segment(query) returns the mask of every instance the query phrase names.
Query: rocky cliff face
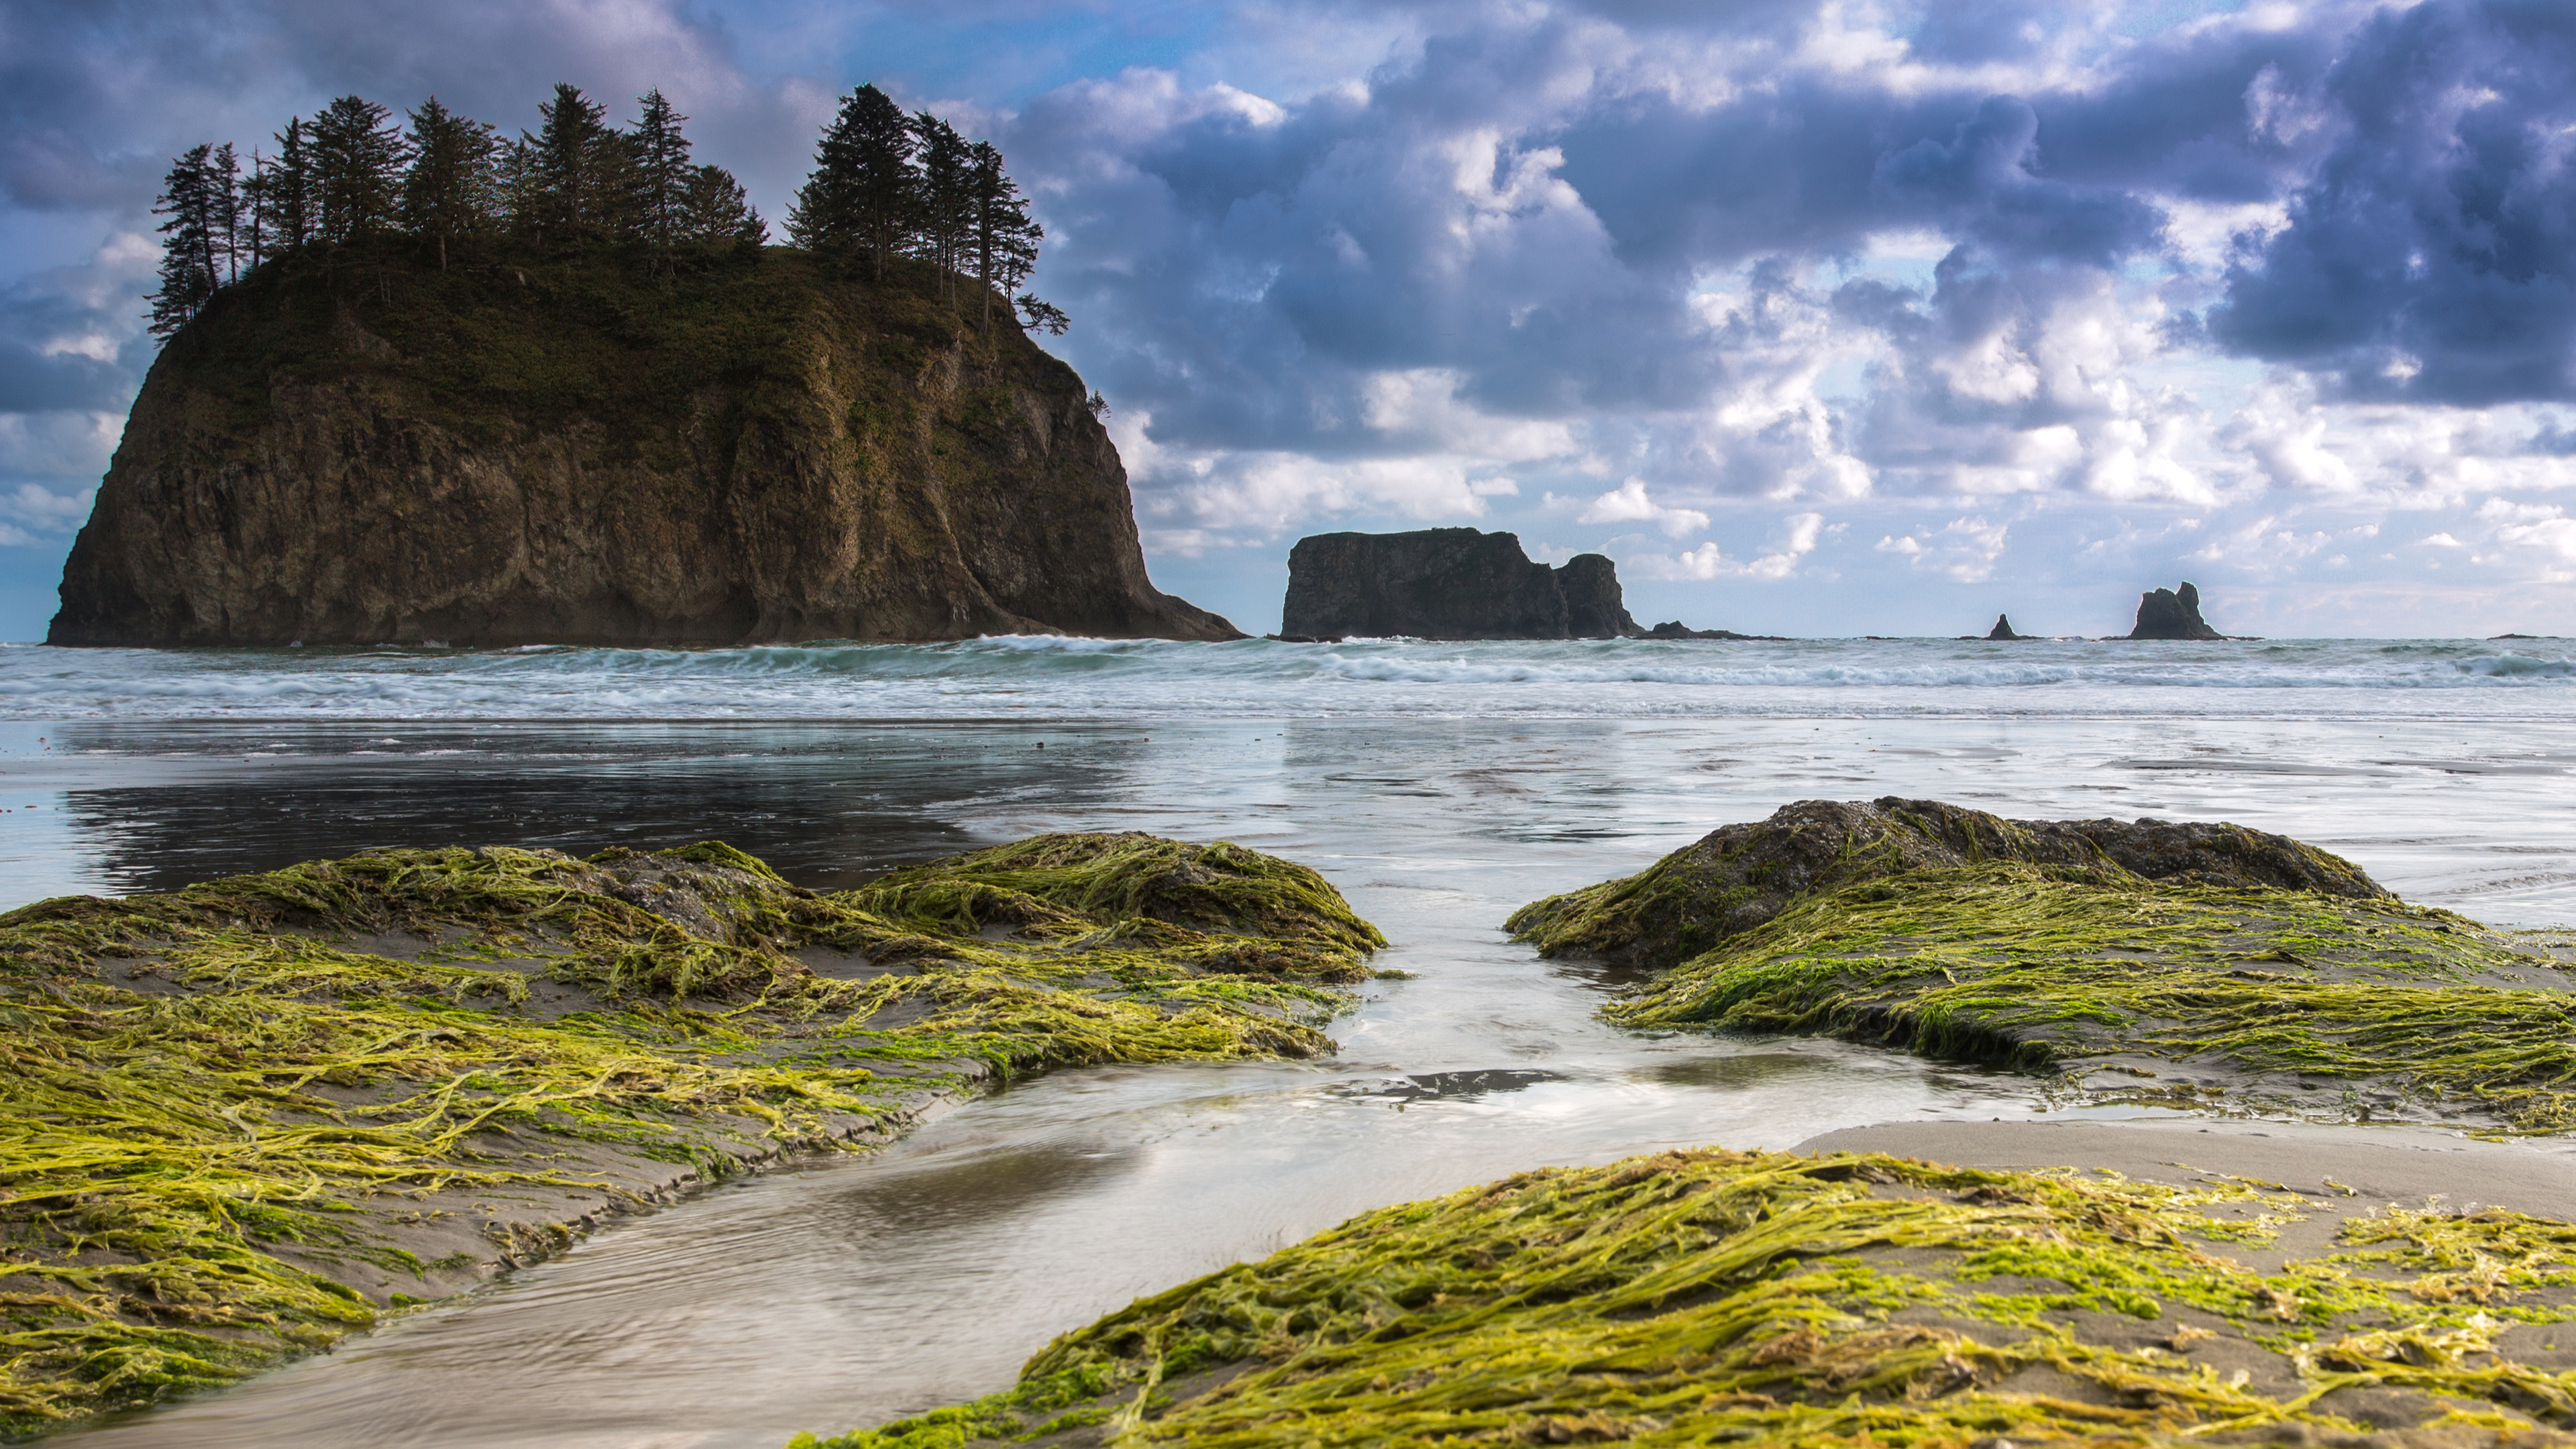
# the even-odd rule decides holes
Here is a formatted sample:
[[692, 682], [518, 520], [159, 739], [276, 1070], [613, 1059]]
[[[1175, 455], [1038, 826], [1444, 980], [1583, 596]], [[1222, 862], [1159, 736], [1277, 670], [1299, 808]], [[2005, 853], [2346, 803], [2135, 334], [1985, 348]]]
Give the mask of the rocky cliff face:
[[1432, 639], [1549, 639], [1635, 636], [1641, 632], [1624, 607], [1613, 561], [1600, 555], [1579, 555], [1558, 569], [1528, 559], [1515, 534], [1453, 528], [1391, 534], [1336, 533], [1302, 538], [1292, 551], [1281, 635], [1309, 639], [1402, 635]]
[[2194, 585], [2186, 580], [2178, 590], [2157, 589], [2142, 595], [2132, 632], [2127, 638], [2134, 640], [2217, 640], [2226, 637], [2213, 629], [2200, 615], [2198, 594]]
[[875, 287], [803, 254], [774, 249], [753, 260], [655, 281], [608, 257], [438, 273], [391, 255], [342, 255], [328, 273], [268, 268], [223, 293], [155, 362], [69, 563], [49, 643], [86, 645], [517, 644], [715, 645], [834, 638], [919, 641], [1018, 631], [1207, 639], [1240, 637], [1225, 620], [1152, 588], [1141, 555], [1123, 468], [1077, 376], [1024, 337], [1002, 308], [979, 330], [974, 300], [942, 302], [927, 268], [901, 268]]

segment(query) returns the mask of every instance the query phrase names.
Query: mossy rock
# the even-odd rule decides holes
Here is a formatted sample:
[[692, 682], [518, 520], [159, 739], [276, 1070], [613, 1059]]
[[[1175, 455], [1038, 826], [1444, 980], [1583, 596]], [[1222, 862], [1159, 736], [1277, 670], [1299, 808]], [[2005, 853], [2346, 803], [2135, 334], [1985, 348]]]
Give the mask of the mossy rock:
[[[620, 1164], [680, 1163], [704, 1180], [782, 1152], [884, 1138], [929, 1097], [1053, 1065], [1310, 1056], [1332, 1049], [1321, 1027], [1351, 999], [1336, 987], [1382, 939], [1312, 870], [1247, 850], [1132, 836], [1048, 837], [902, 872], [900, 886], [814, 893], [720, 841], [662, 850], [387, 849], [125, 899], [58, 898], [0, 916], [0, 1226], [9, 1262], [0, 1265], [0, 1435], [226, 1382], [373, 1324], [384, 1309], [453, 1291], [484, 1271], [561, 1250], [583, 1225], [493, 1218], [459, 1265], [413, 1253], [423, 1219], [481, 1211], [480, 1195], [587, 1219], [573, 1199], [625, 1210]], [[1028, 913], [1009, 928], [931, 903], [976, 898], [1015, 860]], [[1176, 919], [1133, 917], [1140, 902]]]
[[906, 1449], [1018, 1442], [1401, 1448], [1479, 1444], [1604, 1442], [1952, 1449], [2013, 1444], [2132, 1446], [2262, 1442], [2434, 1447], [2576, 1445], [2576, 1379], [2548, 1348], [2576, 1331], [2576, 1226], [2494, 1210], [2467, 1217], [2392, 1207], [2341, 1221], [2326, 1252], [2297, 1254], [2269, 1270], [2244, 1264], [2309, 1210], [2295, 1195], [2235, 1180], [2181, 1189], [2099, 1177], [1969, 1170], [1874, 1154], [1797, 1155], [1704, 1149], [1581, 1169], [1546, 1170], [1364, 1215], [1285, 1251], [1158, 1293], [1056, 1341], [1028, 1363], [1017, 1387], [971, 1404], [821, 1441], [800, 1435], [796, 1449]]
[[1865, 806], [1806, 801], [1755, 825], [1726, 827], [1637, 875], [1525, 906], [1510, 926], [1548, 952], [1589, 952], [1657, 973], [1604, 1014], [1623, 1025], [1829, 1035], [2054, 1075], [2051, 1089], [2075, 1100], [2285, 1113], [2334, 1121], [2464, 1116], [2478, 1126], [2540, 1133], [2576, 1129], [2576, 998], [2566, 964], [2518, 938], [2395, 899], [2349, 863], [2296, 841], [2224, 825], [2017, 822], [1929, 802], [1883, 800]]
[[1637, 874], [1526, 905], [1506, 923], [1516, 937], [1534, 942], [1544, 955], [1586, 955], [1625, 966], [1667, 970], [1732, 936], [1759, 927], [1801, 895], [1908, 872], [1994, 863], [2039, 864], [2113, 880], [2126, 876], [2184, 884], [2300, 890], [2358, 899], [2386, 898], [2388, 893], [2351, 862], [2286, 837], [2225, 823], [2095, 820], [2065, 822], [2012, 820], [1942, 802], [1885, 797], [1872, 802], [1800, 801], [1762, 821], [1727, 825]]

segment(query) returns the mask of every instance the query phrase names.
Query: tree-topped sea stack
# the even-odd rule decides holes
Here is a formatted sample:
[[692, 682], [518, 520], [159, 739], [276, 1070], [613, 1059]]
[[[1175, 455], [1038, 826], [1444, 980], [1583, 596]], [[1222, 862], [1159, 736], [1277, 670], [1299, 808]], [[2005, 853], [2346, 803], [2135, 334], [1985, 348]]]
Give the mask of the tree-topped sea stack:
[[789, 223], [798, 248], [763, 248], [764, 225], [726, 173], [691, 164], [678, 116], [651, 94], [635, 130], [615, 130], [577, 90], [559, 87], [538, 133], [510, 142], [429, 102], [398, 133], [382, 109], [351, 97], [281, 133], [279, 154], [241, 181], [229, 147], [183, 156], [164, 199], [173, 224], [155, 326], [168, 334], [65, 573], [53, 644], [252, 645], [380, 643], [706, 645], [826, 639], [932, 639], [1029, 632], [1204, 639], [1239, 637], [1226, 621], [1151, 587], [1122, 467], [1082, 379], [1028, 340], [1022, 319], [1060, 331], [1064, 314], [1033, 297], [1008, 298], [1033, 261], [1038, 232], [994, 152], [924, 114], [854, 140], [853, 113], [882, 120], [872, 87], [845, 106]]

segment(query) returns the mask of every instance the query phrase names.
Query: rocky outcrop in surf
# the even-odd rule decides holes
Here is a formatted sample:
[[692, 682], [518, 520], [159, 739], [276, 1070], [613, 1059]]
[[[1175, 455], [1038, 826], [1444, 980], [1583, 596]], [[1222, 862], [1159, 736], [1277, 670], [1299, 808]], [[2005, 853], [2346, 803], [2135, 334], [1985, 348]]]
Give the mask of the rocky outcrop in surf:
[[1516, 535], [1461, 527], [1391, 534], [1335, 533], [1302, 538], [1292, 549], [1281, 636], [1290, 639], [1409, 636], [1430, 639], [1552, 639], [1633, 637], [1643, 633], [1625, 608], [1613, 561], [1598, 554], [1578, 555], [1558, 569], [1528, 559]]
[[1999, 614], [1996, 623], [1985, 638], [1988, 641], [2014, 641], [2025, 640], [2032, 637], [2014, 632], [2007, 614]]
[[155, 361], [68, 565], [49, 643], [83, 645], [457, 644], [723, 645], [839, 638], [919, 641], [1015, 632], [1210, 639], [1240, 637], [1226, 620], [1154, 589], [1146, 574], [1123, 468], [1078, 375], [1029, 341], [1003, 306], [986, 327], [944, 298], [931, 267], [904, 262], [875, 284], [802, 252], [775, 248], [655, 277], [613, 252], [438, 271], [388, 243], [271, 263], [221, 291]]
[[2192, 583], [2184, 581], [2177, 591], [2159, 588], [2142, 595], [2131, 634], [2125, 637], [2132, 640], [2216, 640], [2226, 638], [2205, 621], [2200, 613], [2198, 592]]

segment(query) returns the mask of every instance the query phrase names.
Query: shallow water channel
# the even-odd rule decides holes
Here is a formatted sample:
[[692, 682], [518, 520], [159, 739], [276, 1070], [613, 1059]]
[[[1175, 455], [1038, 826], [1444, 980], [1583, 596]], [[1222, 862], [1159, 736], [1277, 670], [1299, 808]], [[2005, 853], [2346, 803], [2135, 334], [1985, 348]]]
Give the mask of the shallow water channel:
[[0, 730], [0, 869], [35, 894], [148, 888], [382, 843], [504, 842], [572, 847], [724, 836], [811, 885], [840, 885], [893, 863], [1051, 828], [1106, 828], [1234, 840], [1317, 865], [1396, 943], [1379, 963], [1415, 976], [1371, 983], [1329, 1062], [1055, 1073], [965, 1105], [888, 1150], [741, 1181], [594, 1237], [564, 1257], [242, 1387], [65, 1436], [88, 1449], [133, 1446], [776, 1446], [798, 1428], [832, 1432], [997, 1388], [1047, 1339], [1142, 1294], [1286, 1244], [1361, 1210], [1552, 1163], [1594, 1162], [1675, 1145], [1784, 1146], [1833, 1127], [1899, 1119], [2038, 1115], [2027, 1081], [1831, 1043], [1623, 1034], [1590, 1016], [1618, 983], [1510, 945], [1498, 924], [1523, 901], [1637, 868], [1709, 829], [1805, 797], [1938, 796], [2012, 815], [2223, 817], [2299, 835], [2352, 856], [2405, 895], [2508, 924], [2576, 919], [2576, 727], [2353, 723], [1776, 719], [1695, 722], [1395, 721], [1197, 723], [287, 727], [82, 725]]

